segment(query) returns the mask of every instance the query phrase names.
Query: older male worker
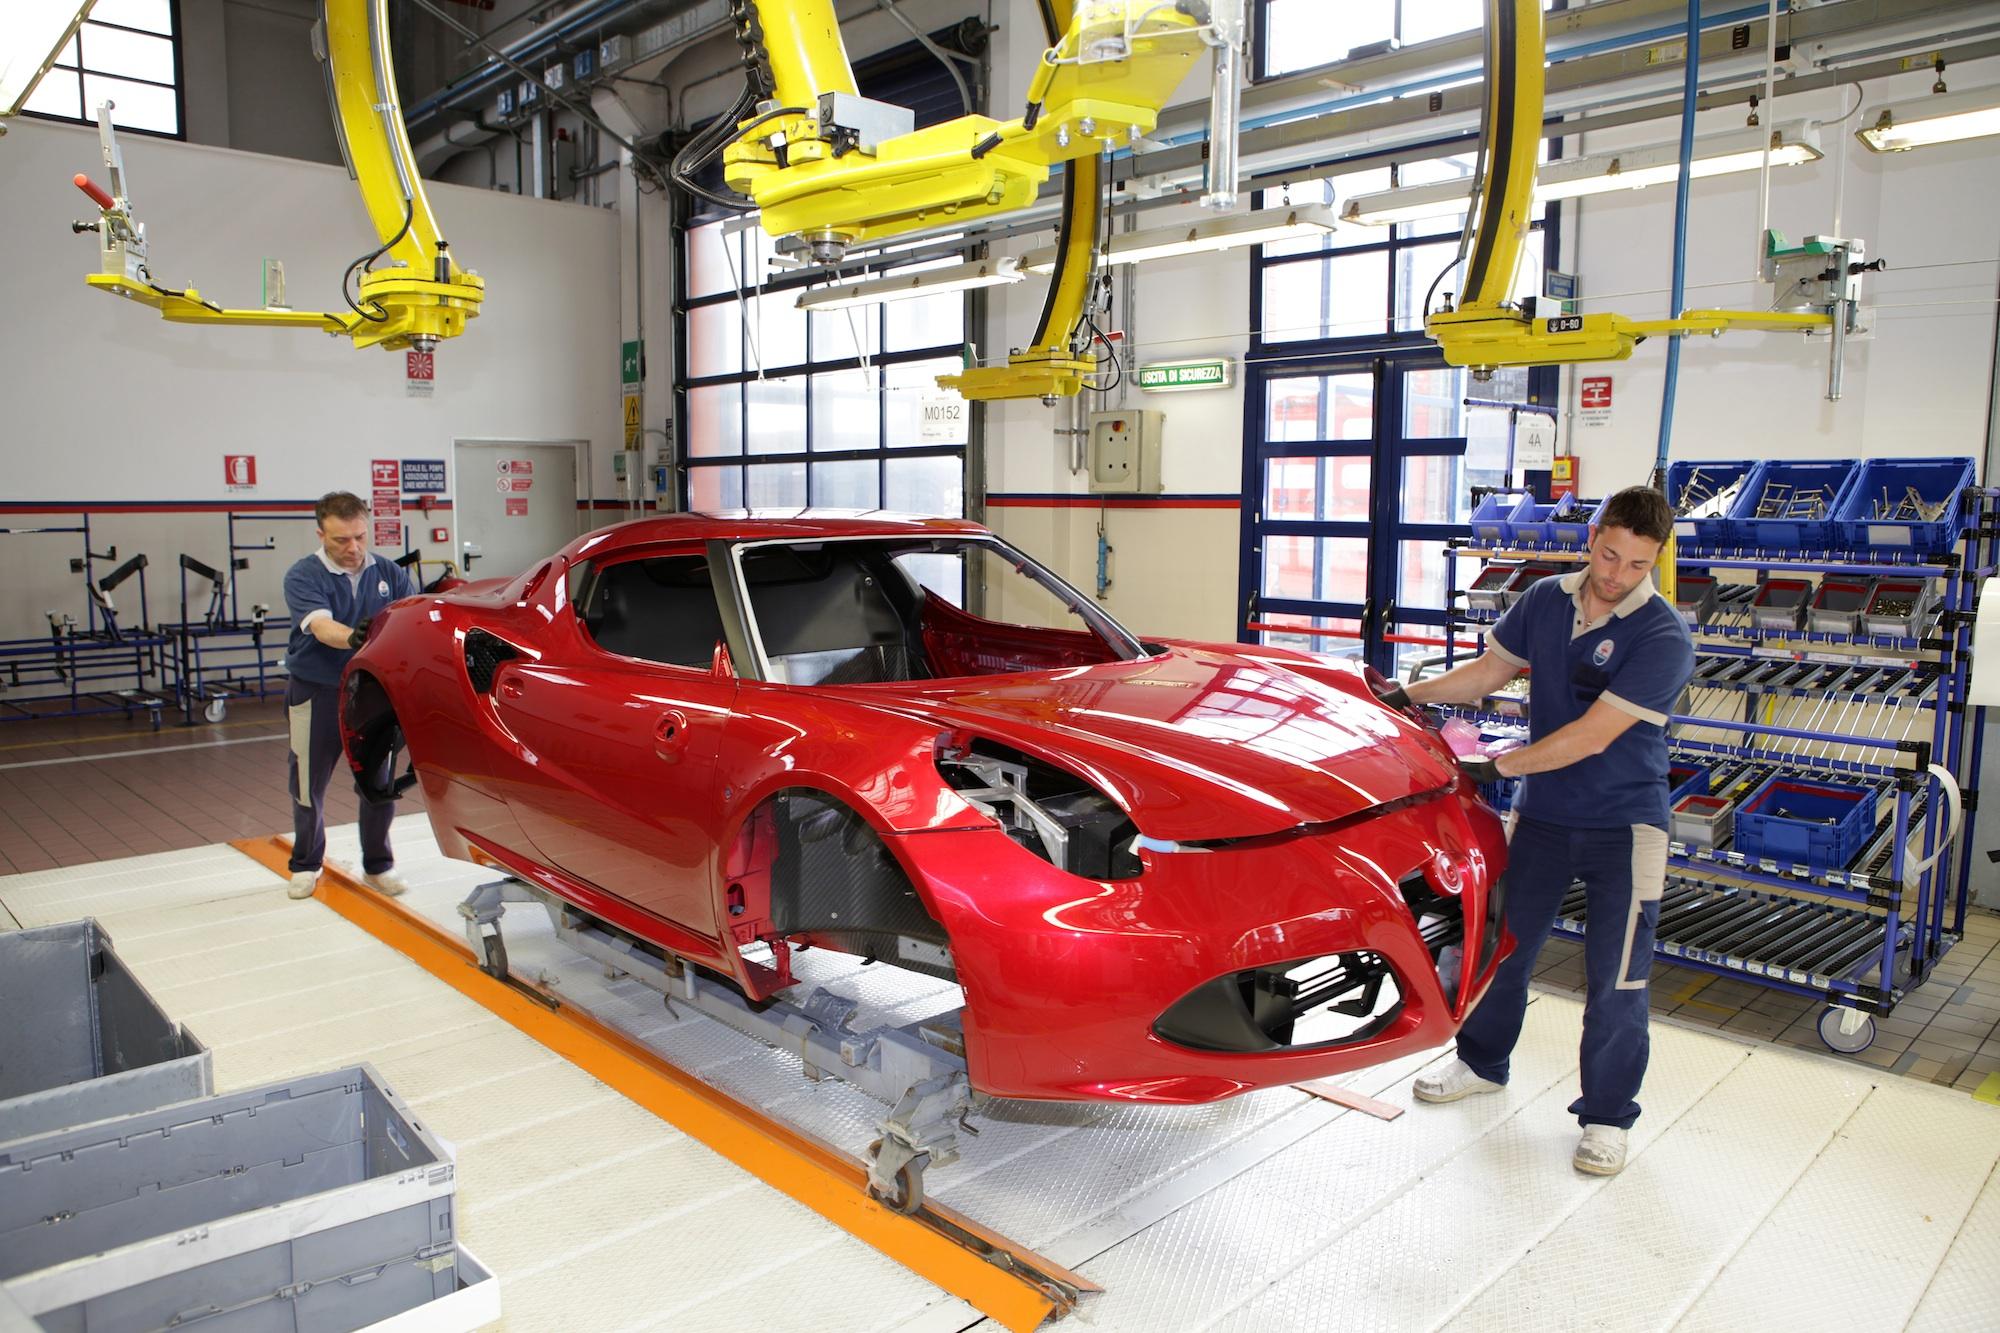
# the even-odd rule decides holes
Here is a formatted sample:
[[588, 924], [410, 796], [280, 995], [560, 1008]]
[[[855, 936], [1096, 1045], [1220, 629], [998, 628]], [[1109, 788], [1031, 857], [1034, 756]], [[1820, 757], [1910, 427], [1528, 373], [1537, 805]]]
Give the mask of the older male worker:
[[[338, 715], [340, 681], [344, 667], [365, 638], [368, 618], [394, 601], [418, 591], [407, 570], [368, 550], [369, 512], [364, 502], [349, 492], [331, 492], [315, 504], [319, 547], [289, 569], [283, 585], [292, 627], [287, 658], [289, 681], [286, 696], [290, 734], [289, 789], [292, 797], [295, 828], [288, 893], [293, 898], [308, 898], [314, 893], [325, 850], [324, 798], [333, 768], [343, 760]], [[363, 801], [359, 812], [365, 882], [383, 894], [400, 895], [406, 886], [394, 872], [389, 830], [395, 803]]]
[[1529, 744], [1496, 757], [1461, 761], [1474, 779], [1523, 778], [1513, 809], [1506, 919], [1518, 946], [1458, 1035], [1456, 1060], [1413, 1084], [1419, 1101], [1446, 1102], [1501, 1089], [1522, 1028], [1532, 968], [1573, 880], [1586, 885], [1586, 997], [1581, 1045], [1581, 1096], [1570, 1108], [1584, 1130], [1572, 1162], [1582, 1172], [1607, 1176], [1622, 1170], [1649, 1052], [1647, 980], [1668, 852], [1668, 715], [1693, 672], [1692, 642], [1680, 615], [1654, 587], [1650, 575], [1674, 520], [1670, 505], [1656, 489], [1635, 486], [1610, 498], [1592, 531], [1586, 568], [1535, 584], [1491, 629], [1485, 654], [1443, 676], [1389, 691], [1389, 703], [1473, 703], [1529, 670]]

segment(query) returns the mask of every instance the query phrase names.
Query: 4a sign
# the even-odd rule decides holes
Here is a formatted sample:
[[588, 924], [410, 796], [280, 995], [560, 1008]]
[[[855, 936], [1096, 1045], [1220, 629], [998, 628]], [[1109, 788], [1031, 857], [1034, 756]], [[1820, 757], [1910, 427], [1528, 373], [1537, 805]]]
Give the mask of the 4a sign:
[[1230, 387], [1233, 379], [1233, 362], [1225, 357], [1207, 360], [1157, 363], [1140, 367], [1137, 373], [1137, 384], [1141, 390], [1153, 392], [1184, 391]]

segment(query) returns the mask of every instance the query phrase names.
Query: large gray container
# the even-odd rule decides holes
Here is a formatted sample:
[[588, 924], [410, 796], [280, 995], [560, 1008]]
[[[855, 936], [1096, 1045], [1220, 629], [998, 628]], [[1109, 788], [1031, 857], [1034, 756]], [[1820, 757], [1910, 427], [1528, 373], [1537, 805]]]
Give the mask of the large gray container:
[[447, 1153], [368, 1065], [360, 1065], [0, 1145], [0, 1279], [9, 1295], [50, 1333], [163, 1328], [210, 1320], [234, 1333], [343, 1333], [459, 1292], [454, 1235], [454, 1167]]
[[210, 1052], [162, 1011], [114, 952], [110, 939], [93, 918], [75, 922], [0, 933], [0, 1143], [210, 1095], [214, 1091]]

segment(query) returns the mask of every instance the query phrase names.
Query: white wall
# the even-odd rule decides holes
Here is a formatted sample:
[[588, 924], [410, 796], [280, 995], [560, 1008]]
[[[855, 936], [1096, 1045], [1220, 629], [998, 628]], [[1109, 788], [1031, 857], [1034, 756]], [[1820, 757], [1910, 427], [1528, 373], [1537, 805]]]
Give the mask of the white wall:
[[[1871, 154], [1851, 137], [1859, 114], [1846, 125], [1821, 129], [1822, 161], [1772, 172], [1770, 223], [1795, 244], [1809, 234], [1834, 234], [1839, 158], [1845, 156], [1845, 180], [1838, 206], [1840, 228], [1889, 265], [1866, 279], [1864, 306], [1874, 307], [1871, 334], [1848, 347], [1842, 401], [1825, 402], [1826, 342], [1782, 334], [1734, 333], [1684, 343], [1671, 446], [1673, 458], [1984, 455], [2000, 240], [1990, 220], [2000, 193], [2000, 149], [1992, 138], [1897, 155]], [[1647, 319], [1667, 314], [1674, 191], [1655, 188], [1580, 201], [1573, 265], [1581, 278], [1585, 311], [1609, 310]], [[1690, 307], [1760, 308], [1771, 301], [1770, 289], [1750, 283], [1758, 216], [1758, 177], [1752, 172], [1692, 183], [1687, 298]], [[1666, 346], [1649, 341], [1627, 362], [1566, 372], [1566, 404], [1577, 374], [1610, 375], [1615, 382], [1612, 423], [1569, 430], [1566, 435], [1584, 459], [1585, 488], [1594, 493], [1644, 479], [1656, 449]], [[1764, 123], [1804, 117], [1833, 121], [1854, 106], [1855, 94], [1846, 88], [1778, 100]], [[1672, 139], [1678, 125], [1671, 121], [1587, 139], [1581, 152]], [[1925, 93], [1933, 76], [1928, 73], [1866, 85], [1863, 107]], [[1978, 87], [2000, 76], [2000, 67], [1952, 69], [1952, 83]], [[1741, 127], [1743, 111], [1703, 115], [1697, 133]]]
[[[93, 211], [65, 182], [79, 169], [101, 176], [95, 131], [22, 119], [0, 143], [0, 306], [12, 314], [0, 332], [0, 507], [0, 527], [70, 520], [17, 512], [26, 503], [137, 501], [150, 505], [307, 500], [333, 488], [366, 491], [370, 458], [450, 458], [454, 438], [589, 439], [598, 498], [613, 496], [609, 455], [622, 444], [617, 366], [620, 280], [617, 219], [605, 211], [433, 184], [429, 197], [458, 259], [487, 279], [487, 301], [465, 334], [439, 346], [434, 397], [406, 397], [403, 357], [306, 330], [186, 327], [84, 286], [97, 261], [95, 235], [71, 235], [69, 221]], [[343, 169], [134, 136], [122, 139], [132, 199], [148, 229], [157, 281], [173, 287], [193, 283], [221, 305], [259, 305], [261, 256], [283, 259], [293, 307], [343, 309], [338, 283], [348, 261], [374, 245], [357, 190]], [[0, 638], [39, 633], [44, 608], [67, 608], [82, 618], [81, 587], [66, 569], [70, 538], [0, 537], [11, 577], [0, 587]], [[108, 514], [94, 519], [96, 541], [152, 557], [156, 617], [178, 553], [217, 563], [224, 557], [221, 513], [179, 515]], [[224, 488], [222, 456], [240, 452], [257, 456], [258, 488], [235, 497]], [[270, 601], [285, 560], [260, 556], [243, 592]], [[309, 547], [309, 524], [276, 526], [281, 552]]]

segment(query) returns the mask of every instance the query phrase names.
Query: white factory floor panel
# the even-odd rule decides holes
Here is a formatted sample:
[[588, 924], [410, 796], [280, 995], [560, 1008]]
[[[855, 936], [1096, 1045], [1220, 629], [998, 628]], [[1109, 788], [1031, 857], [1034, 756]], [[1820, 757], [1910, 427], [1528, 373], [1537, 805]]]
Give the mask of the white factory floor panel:
[[[1386, 1121], [1284, 1088], [1197, 1109], [992, 1103], [977, 1115], [960, 1164], [930, 1171], [926, 1188], [945, 1203], [1102, 1285], [1068, 1321], [1092, 1329], [1694, 1329], [1841, 1321], [1929, 1330], [1993, 1328], [2000, 1293], [2000, 1107], [1853, 1064], [1655, 1020], [1652, 1064], [1627, 1171], [1607, 1182], [1570, 1169], [1580, 1005], [1565, 996], [1537, 995], [1507, 1089], [1440, 1108], [1412, 1102], [1409, 1078], [1441, 1055], [1416, 1056], [1339, 1080], [1408, 1113]], [[30, 925], [96, 915], [153, 994], [213, 1049], [224, 1089], [368, 1059], [458, 1153], [463, 1239], [500, 1276], [508, 1330], [960, 1330], [981, 1322], [976, 1313], [632, 1104], [316, 903], [292, 903], [270, 872], [223, 847], [0, 878], [0, 911]], [[859, 1156], [882, 1108], [847, 1085], [804, 1080], [797, 1060], [697, 1014], [670, 1012], [657, 994], [562, 949], [539, 908], [513, 904], [503, 921], [511, 962], [702, 1077]], [[860, 1001], [857, 1030], [951, 1010], [958, 989], [935, 980], [816, 951], [794, 959], [800, 977]], [[458, 933], [457, 902], [492, 873], [441, 858], [420, 814], [395, 826], [411, 908]], [[329, 830], [329, 860], [356, 864], [356, 830]]]

